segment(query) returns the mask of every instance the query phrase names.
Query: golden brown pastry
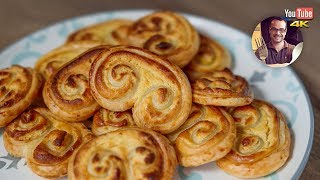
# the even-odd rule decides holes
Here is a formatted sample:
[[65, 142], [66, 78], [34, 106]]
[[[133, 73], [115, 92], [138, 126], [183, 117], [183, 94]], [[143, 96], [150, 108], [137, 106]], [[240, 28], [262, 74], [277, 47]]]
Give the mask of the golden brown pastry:
[[48, 178], [55, 178], [67, 175], [68, 161], [73, 152], [82, 144], [93, 138], [93, 134], [82, 124], [78, 123], [65, 123], [54, 115], [46, 108], [34, 108], [23, 113], [7, 127], [4, 133], [4, 143], [5, 147], [10, 154], [16, 156], [24, 156], [28, 166], [33, 172], [40, 176]]
[[98, 47], [91, 49], [77, 57], [70, 62], [66, 64], [55, 74], [46, 82], [43, 91], [43, 95], [44, 101], [48, 108], [56, 115], [62, 119], [72, 122], [83, 121], [87, 119], [95, 113], [100, 107], [97, 103], [92, 96], [89, 85], [89, 70], [94, 59], [99, 56], [102, 51], [108, 49], [109, 46], [98, 46]]
[[27, 150], [26, 158], [26, 162], [33, 172], [40, 176], [48, 178], [54, 178], [61, 177], [67, 175], [68, 167], [68, 162], [71, 156], [75, 151], [78, 148], [84, 143], [91, 139], [93, 136], [89, 135], [90, 133], [83, 124], [78, 123], [74, 123], [73, 125], [62, 123], [55, 126], [54, 130], [51, 131], [47, 134], [44, 137], [41, 141], [33, 144], [30, 149]]
[[18, 65], [14, 65], [8, 68], [0, 70], [0, 127], [4, 127], [8, 124], [21, 113], [30, 106], [32, 102], [36, 97], [41, 86], [42, 82], [40, 75], [30, 68], [26, 68]]
[[44, 134], [48, 133], [52, 128], [52, 122], [44, 117], [37, 111], [33, 109], [29, 109], [24, 112], [18, 117], [10, 124], [6, 128], [4, 132], [3, 137], [4, 145], [9, 154], [16, 157], [20, 157], [24, 156], [27, 145], [34, 141], [36, 141], [43, 137]]
[[96, 24], [80, 29], [68, 36], [67, 42], [71, 42], [87, 40], [94, 41], [102, 42], [108, 45], [126, 45], [127, 43], [127, 32], [129, 27], [133, 22], [129, 20], [125, 19], [115, 19], [107, 21], [97, 24]]
[[173, 148], [165, 137], [153, 131], [139, 128], [123, 128], [97, 137], [84, 145], [74, 154], [69, 162], [68, 176], [71, 180], [78, 179], [154, 179], [165, 180], [172, 179], [177, 165], [176, 155]]
[[39, 78], [41, 79], [41, 85], [35, 98], [32, 103], [29, 107], [46, 107], [46, 106], [43, 99], [42, 93], [45, 82], [45, 80], [41, 74], [39, 74]]
[[161, 11], [159, 12], [155, 12], [149, 15], [143, 17], [136, 21], [133, 25], [129, 27], [128, 34], [128, 38], [129, 44], [135, 46], [144, 48], [149, 50], [157, 54], [165, 57], [180, 67], [183, 67], [189, 63], [196, 54], [199, 48], [200, 43], [199, 36], [197, 32], [189, 22], [183, 17], [175, 13], [167, 11]]
[[241, 107], [231, 108], [230, 112], [235, 121], [237, 129], [237, 135], [235, 145], [228, 155], [217, 161], [217, 165], [226, 172], [232, 175], [243, 178], [255, 178], [264, 176], [272, 173], [284, 165], [289, 156], [290, 150], [290, 144], [291, 140], [290, 133], [285, 120], [283, 116], [275, 107], [268, 103], [258, 100], [254, 100], [252, 104]]
[[219, 107], [201, 105], [197, 104], [193, 104], [191, 113], [187, 121], [178, 129], [174, 132], [169, 134], [168, 137], [174, 144], [175, 149], [177, 153], [179, 164], [186, 167], [203, 165], [203, 164], [214, 161], [223, 157], [230, 151], [233, 146], [236, 135], [236, 130], [233, 119], [230, 114], [226, 112], [223, 108]]
[[35, 70], [37, 70], [45, 79], [46, 80], [53, 74], [61, 67], [66, 63], [77, 57], [77, 56], [91, 48], [101, 45], [103, 44], [99, 42], [89, 41], [76, 41], [78, 42], [73, 42], [65, 44], [57, 48], [52, 50], [43, 56], [38, 59], [35, 65]]
[[131, 110], [129, 110], [121, 112], [116, 112], [101, 108], [94, 116], [92, 126], [92, 131], [96, 136], [100, 135], [123, 128], [124, 127], [130, 127], [135, 126], [133, 119]]
[[189, 79], [193, 80], [198, 78], [203, 74], [212, 72], [216, 70], [222, 70], [225, 68], [230, 68], [231, 66], [231, 56], [227, 49], [220, 44], [216, 41], [205, 36], [200, 34], [200, 46], [199, 50], [196, 55], [186, 67], [184, 71], [185, 71], [189, 78]]
[[190, 85], [188, 79], [179, 67], [159, 56], [146, 50], [139, 48], [127, 46], [116, 46], [102, 52], [92, 65], [90, 72], [90, 87], [94, 97], [101, 106], [112, 111], [124, 111], [132, 108], [134, 122], [140, 127], [149, 128], [162, 133], [169, 133], [177, 129], [180, 125], [184, 123], [190, 112], [192, 102]]
[[204, 74], [191, 85], [192, 89], [193, 97], [193, 102], [205, 105], [226, 106], [241, 106], [246, 105], [251, 103], [253, 99], [253, 93], [245, 79], [239, 76], [236, 76], [227, 68], [221, 71], [217, 71], [210, 73]]

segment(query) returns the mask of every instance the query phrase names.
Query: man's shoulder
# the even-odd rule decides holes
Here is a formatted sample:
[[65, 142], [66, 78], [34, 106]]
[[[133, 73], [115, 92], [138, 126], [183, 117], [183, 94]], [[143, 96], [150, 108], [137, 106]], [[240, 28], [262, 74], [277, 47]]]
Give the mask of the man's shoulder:
[[291, 47], [295, 47], [295, 45], [288, 43], [289, 48], [291, 45]]
[[289, 49], [294, 49], [295, 45], [291, 44], [286, 41], [285, 42], [287, 45]]
[[288, 47], [289, 51], [293, 51], [293, 50], [295, 47], [295, 45], [288, 43]]

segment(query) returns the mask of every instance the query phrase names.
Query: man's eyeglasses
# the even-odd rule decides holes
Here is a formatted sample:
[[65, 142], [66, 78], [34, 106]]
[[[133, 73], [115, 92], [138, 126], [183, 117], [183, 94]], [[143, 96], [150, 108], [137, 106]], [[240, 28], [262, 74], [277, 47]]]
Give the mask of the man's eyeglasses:
[[275, 32], [279, 31], [281, 33], [285, 33], [286, 31], [286, 29], [282, 28], [278, 29], [274, 27], [272, 27], [269, 29], [273, 32]]

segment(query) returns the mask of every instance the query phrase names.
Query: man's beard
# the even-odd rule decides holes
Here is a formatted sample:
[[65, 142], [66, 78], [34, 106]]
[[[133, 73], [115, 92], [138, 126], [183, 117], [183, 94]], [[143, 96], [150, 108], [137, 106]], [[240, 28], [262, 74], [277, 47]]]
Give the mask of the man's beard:
[[272, 39], [274, 40], [272, 41], [279, 43], [283, 41], [284, 39], [282, 35], [274, 35]]

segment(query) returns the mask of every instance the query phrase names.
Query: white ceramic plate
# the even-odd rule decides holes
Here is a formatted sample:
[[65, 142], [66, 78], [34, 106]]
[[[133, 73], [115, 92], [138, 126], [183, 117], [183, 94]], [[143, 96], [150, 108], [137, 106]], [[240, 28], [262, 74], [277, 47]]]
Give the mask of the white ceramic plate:
[[[253, 87], [256, 98], [264, 99], [272, 103], [284, 113], [288, 121], [292, 136], [292, 149], [291, 156], [285, 166], [276, 172], [264, 178], [267, 179], [297, 179], [302, 172], [308, 159], [313, 140], [314, 118], [309, 98], [302, 83], [292, 69], [288, 67], [282, 68], [270, 68], [257, 61], [251, 50], [251, 39], [246, 34], [220, 23], [200, 17], [184, 14], [198, 30], [217, 40], [230, 50], [233, 58], [233, 65], [232, 69], [235, 73], [245, 77]], [[19, 64], [32, 67], [39, 57], [50, 50], [60, 45], [64, 42], [67, 35], [75, 30], [84, 26], [115, 18], [126, 18], [134, 20], [150, 12], [149, 10], [133, 10], [129, 11], [119, 11], [107, 12], [84, 16], [75, 18], [61, 22], [36, 32], [11, 45], [0, 54], [0, 68], [4, 68], [14, 64]], [[30, 171], [26, 165], [24, 159], [10, 157], [4, 147], [2, 138], [0, 138], [0, 175], [1, 179], [41, 179]], [[181, 179], [195, 180], [206, 179], [237, 179], [228, 175], [221, 170], [213, 162], [196, 168], [185, 168], [179, 167], [175, 179]], [[0, 131], [0, 137], [2, 137], [3, 127]]]

